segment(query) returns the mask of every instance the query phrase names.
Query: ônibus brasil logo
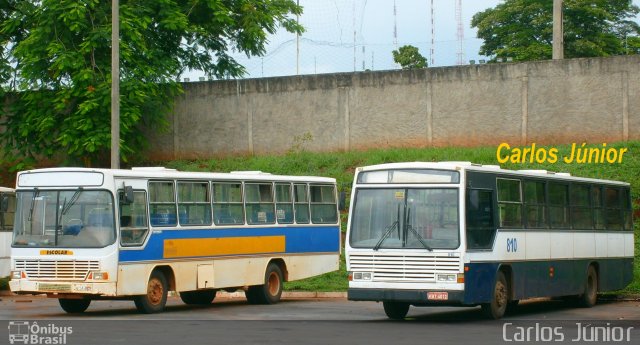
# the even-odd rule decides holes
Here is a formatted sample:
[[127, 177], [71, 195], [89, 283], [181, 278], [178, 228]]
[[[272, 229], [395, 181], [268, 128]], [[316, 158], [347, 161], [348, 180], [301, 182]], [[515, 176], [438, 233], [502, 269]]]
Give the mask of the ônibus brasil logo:
[[9, 342], [11, 344], [27, 344], [31, 345], [50, 344], [67, 344], [67, 336], [73, 333], [72, 326], [60, 326], [50, 323], [43, 325], [38, 324], [36, 321], [32, 322], [26, 321], [10, 321], [8, 326]]

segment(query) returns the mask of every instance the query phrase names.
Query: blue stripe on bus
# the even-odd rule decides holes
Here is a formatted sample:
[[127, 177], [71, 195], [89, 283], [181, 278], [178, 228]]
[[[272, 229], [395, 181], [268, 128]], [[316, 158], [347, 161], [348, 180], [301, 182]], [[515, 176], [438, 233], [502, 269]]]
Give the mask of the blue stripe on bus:
[[587, 258], [583, 259], [507, 262], [473, 262], [464, 265], [469, 268], [465, 272], [465, 291], [464, 304], [488, 303], [491, 299], [497, 272], [501, 266], [507, 267], [508, 275], [507, 279], [513, 294], [513, 299], [521, 299], [537, 297], [553, 297], [582, 294], [585, 285], [587, 269], [590, 264], [595, 264], [598, 275], [598, 291], [609, 291], [621, 289], [628, 285], [633, 279], [633, 258]]
[[123, 262], [155, 260], [163, 260], [164, 241], [171, 239], [224, 238], [233, 237], [285, 236], [285, 253], [290, 254], [330, 252], [339, 252], [340, 234], [339, 226], [331, 226], [294, 227], [252, 228], [222, 229], [178, 229], [164, 230], [154, 229], [145, 248], [137, 250], [124, 249], [119, 252], [119, 260]]

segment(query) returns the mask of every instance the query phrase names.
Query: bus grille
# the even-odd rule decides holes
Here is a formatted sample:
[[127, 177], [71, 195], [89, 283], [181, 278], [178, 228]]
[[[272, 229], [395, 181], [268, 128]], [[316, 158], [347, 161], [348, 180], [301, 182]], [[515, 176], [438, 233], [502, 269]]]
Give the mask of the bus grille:
[[16, 270], [25, 271], [28, 278], [47, 279], [72, 280], [84, 280], [90, 270], [100, 270], [99, 261], [77, 260], [15, 260], [15, 266]]
[[350, 271], [373, 272], [373, 281], [386, 282], [435, 282], [437, 273], [456, 273], [460, 272], [460, 259], [459, 255], [454, 256], [434, 255], [399, 255], [359, 254], [350, 254], [349, 259], [350, 267]]

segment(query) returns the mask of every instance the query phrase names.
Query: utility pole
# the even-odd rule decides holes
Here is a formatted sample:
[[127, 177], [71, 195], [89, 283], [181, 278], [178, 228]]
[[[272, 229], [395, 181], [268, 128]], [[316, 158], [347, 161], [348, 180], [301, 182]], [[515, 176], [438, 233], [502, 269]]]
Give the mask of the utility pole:
[[120, 114], [119, 91], [119, 0], [112, 0], [112, 48], [111, 55], [112, 59], [111, 64], [112, 79], [111, 100], [111, 169], [120, 169], [120, 152], [119, 148], [120, 136]]
[[553, 34], [552, 55], [552, 59], [557, 60], [564, 58], [564, 50], [563, 27], [563, 21], [562, 0], [553, 0]]

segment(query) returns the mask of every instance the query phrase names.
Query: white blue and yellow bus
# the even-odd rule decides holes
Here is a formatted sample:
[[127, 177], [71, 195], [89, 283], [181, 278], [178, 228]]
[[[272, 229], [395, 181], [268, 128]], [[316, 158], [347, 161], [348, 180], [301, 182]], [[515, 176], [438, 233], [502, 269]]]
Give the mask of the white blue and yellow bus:
[[13, 227], [15, 208], [15, 193], [13, 189], [4, 187], [0, 187], [0, 277], [5, 277], [9, 275], [10, 271], [10, 258], [11, 238]]
[[393, 319], [403, 319], [411, 306], [436, 306], [441, 305], [480, 306], [489, 318], [498, 318], [524, 298], [566, 296], [587, 307], [596, 304], [597, 292], [622, 289], [633, 280], [634, 240], [630, 191], [629, 183], [574, 177], [567, 174], [544, 171], [513, 171], [463, 162], [419, 163], [415, 162], [377, 165], [357, 168], [353, 185], [345, 250], [349, 275], [348, 299], [356, 301], [381, 301], [387, 316]]
[[279, 302], [284, 281], [306, 278], [339, 269], [340, 233], [335, 179], [318, 177], [280, 176], [257, 172], [209, 173], [183, 172], [161, 168], [134, 168], [130, 170], [71, 168], [53, 168], [20, 172], [17, 176], [17, 205], [12, 245], [10, 286], [13, 292], [21, 294], [45, 294], [58, 299], [62, 308], [72, 313], [85, 311], [93, 299], [133, 299], [139, 312], [152, 313], [164, 310], [168, 291], [176, 291], [186, 304], [210, 304], [219, 290], [244, 289], [249, 303], [270, 304]]

